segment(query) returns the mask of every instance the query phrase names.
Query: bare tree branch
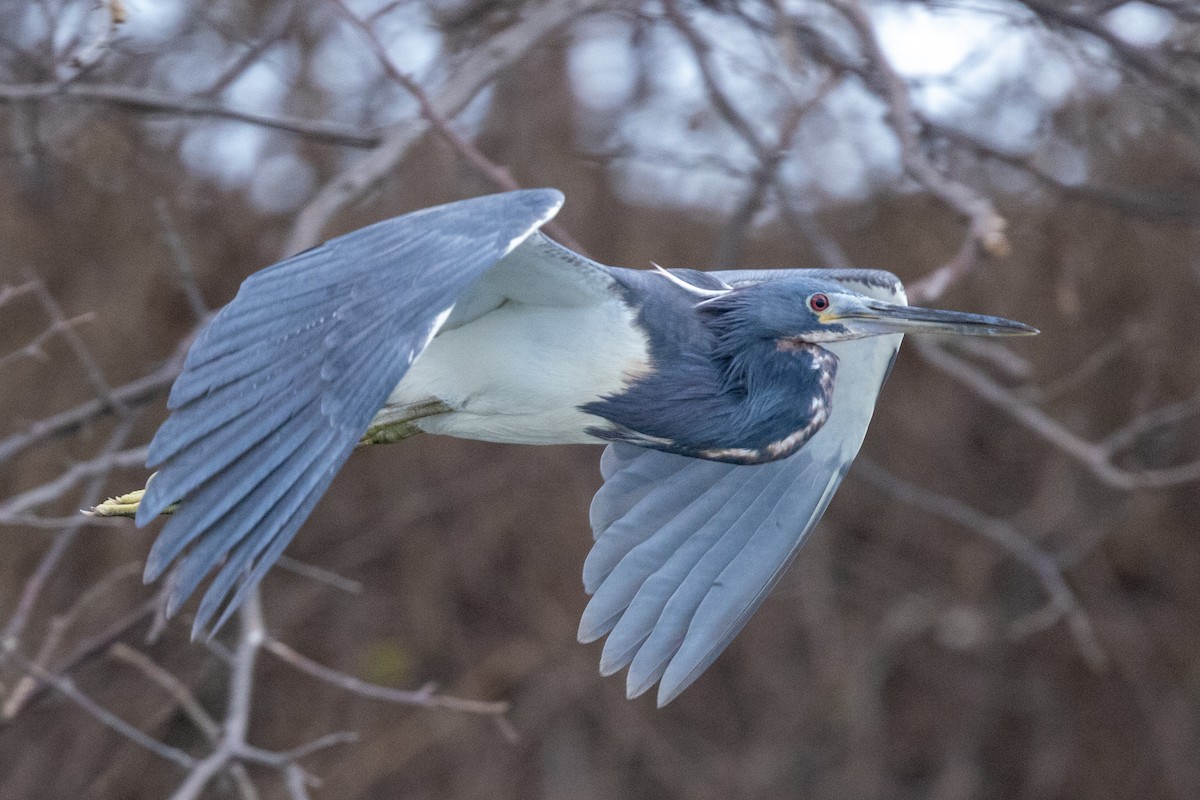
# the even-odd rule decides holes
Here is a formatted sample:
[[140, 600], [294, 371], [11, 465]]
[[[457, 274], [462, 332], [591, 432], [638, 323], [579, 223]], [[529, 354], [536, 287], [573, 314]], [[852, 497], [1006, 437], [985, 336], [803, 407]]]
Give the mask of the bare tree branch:
[[[357, 29], [367, 41], [375, 56], [387, 75], [416, 99], [422, 116], [434, 131], [450, 144], [457, 154], [487, 180], [503, 191], [513, 191], [521, 188], [508, 169], [488, 158], [472, 143], [453, 129], [448, 118], [442, 114], [419, 83], [411, 76], [398, 69], [388, 54], [386, 48], [376, 35], [369, 22], [360, 18], [341, 0], [330, 0], [341, 16]], [[561, 224], [551, 220], [543, 225], [542, 229], [567, 246], [581, 253], [585, 253], [584, 249], [565, 229]]]
[[392, 703], [429, 708], [440, 708], [472, 714], [489, 715], [503, 715], [509, 711], [509, 703], [501, 701], [479, 701], [438, 694], [434, 685], [428, 685], [417, 691], [404, 690], [372, 684], [315, 662], [274, 638], [268, 638], [264, 645], [265, 649], [300, 671], [352, 693], [368, 698]]
[[[929, 160], [919, 139], [919, 124], [905, 82], [895, 71], [883, 50], [872, 23], [858, 0], [831, 0], [832, 4], [843, 14], [858, 34], [868, 65], [869, 82], [887, 103], [891, 122], [900, 144], [902, 161], [907, 172], [944, 203], [970, 221], [969, 238], [953, 264], [970, 264], [976, 245], [990, 255], [1001, 257], [1007, 256], [1011, 248], [1004, 231], [1007, 224], [987, 198], [969, 186], [942, 173]], [[928, 286], [927, 292], [935, 288], [944, 288], [955, 271], [945, 272], [940, 287]], [[960, 265], [957, 274], [965, 270]], [[969, 251], [971, 258], [964, 256]]]
[[[20, 640], [33, 608], [42, 590], [79, 532], [84, 526], [81, 521], [59, 532], [37, 566], [26, 582], [19, 597], [17, 607], [0, 633], [0, 664], [16, 653]], [[108, 474], [107, 470], [94, 474], [81, 498], [81, 507], [89, 507], [99, 501]], [[101, 457], [114, 452], [123, 445], [131, 432], [132, 425], [129, 419], [117, 426], [102, 451]]]
[[1095, 671], [1107, 670], [1109, 661], [1079, 600], [1064, 578], [1062, 570], [1053, 557], [1033, 545], [1029, 538], [1005, 521], [986, 515], [957, 500], [922, 488], [898, 478], [868, 459], [860, 457], [852, 473], [907, 504], [976, 532], [1003, 549], [1035, 574], [1050, 597], [1057, 615], [1064, 619], [1083, 657]]
[[1099, 20], [1099, 15], [1075, 13], [1066, 6], [1037, 0], [1018, 0], [1026, 7], [1048, 24], [1066, 28], [1086, 34], [1104, 43], [1128, 67], [1150, 79], [1153, 85], [1169, 87], [1193, 104], [1200, 103], [1200, 86], [1185, 79], [1174, 70], [1154, 50], [1133, 45], [1121, 38]]
[[[1131, 437], [1114, 432], [1107, 440], [1097, 443], [1088, 441], [1070, 431], [1063, 425], [1019, 395], [1001, 386], [980, 369], [953, 355], [945, 348], [926, 341], [919, 341], [915, 347], [926, 361], [1003, 410], [1031, 431], [1084, 466], [1098, 479], [1110, 486], [1124, 490], [1147, 488], [1164, 488], [1200, 480], [1200, 460], [1175, 466], [1155, 469], [1126, 469], [1113, 464], [1113, 458], [1129, 446]], [[1157, 427], [1163, 412], [1150, 412], [1156, 416], [1148, 424], [1135, 420], [1128, 424], [1139, 427]]]
[[[430, 107], [440, 118], [452, 119], [504, 69], [514, 63], [545, 38], [570, 21], [600, 5], [599, 0], [547, 0], [542, 3], [529, 3], [520, 7], [516, 21], [490, 39], [486, 46], [475, 49], [430, 100]], [[299, 213], [285, 247], [285, 256], [295, 253], [319, 243], [324, 228], [336, 213], [353, 202], [394, 169], [415, 142], [431, 128], [428, 119], [404, 121], [384, 131], [382, 141], [369, 153], [326, 184]]]
[[[141, 563], [133, 562], [119, 567], [111, 571], [82, 593], [65, 612], [58, 614], [51, 620], [46, 634], [33, 661], [39, 667], [47, 669], [65, 634], [88, 609], [120, 582], [141, 573]], [[40, 684], [27, 673], [9, 692], [0, 712], [0, 720], [9, 720], [16, 716]]]
[[94, 321], [95, 315], [91, 313], [85, 313], [69, 319], [55, 321], [23, 346], [9, 353], [0, 356], [0, 368], [21, 358], [28, 358], [44, 362], [47, 358], [44, 348], [45, 344], [66, 330], [82, 324]]
[[33, 288], [33, 292], [49, 318], [53, 327], [58, 328], [61, 336], [66, 341], [96, 392], [101, 396], [121, 419], [129, 419], [130, 410], [119, 397], [114, 395], [111, 387], [98, 363], [79, 335], [68, 322], [59, 305], [42, 281], [34, 276], [31, 271], [27, 271], [27, 277]]
[[23, 431], [0, 440], [0, 463], [4, 463], [23, 452], [47, 440], [73, 434], [82, 427], [112, 412], [114, 408], [111, 401], [116, 401], [128, 406], [140, 405], [151, 401], [170, 386], [178, 374], [191, 343], [191, 337], [187, 337], [180, 344], [173, 355], [158, 368], [144, 376], [112, 390], [111, 399], [95, 398], [66, 411], [56, 414], [34, 423]]
[[194, 758], [179, 749], [165, 744], [144, 733], [101, 706], [77, 688], [70, 678], [53, 674], [18, 655], [15, 659], [16, 663], [35, 677], [72, 701], [94, 718], [121, 735], [153, 753], [186, 769], [193, 769], [198, 766]]
[[221, 119], [258, 126], [338, 146], [369, 149], [380, 145], [381, 137], [372, 132], [333, 122], [267, 114], [230, 107], [219, 102], [201, 97], [181, 95], [154, 89], [90, 83], [33, 83], [0, 85], [0, 104], [31, 103], [62, 101], [106, 105], [134, 112], [180, 117]]
[[104, 453], [91, 460], [74, 464], [46, 483], [10, 498], [0, 504], [0, 524], [20, 524], [23, 515], [43, 504], [58, 500], [86, 478], [98, 475], [105, 476], [114, 469], [144, 466], [147, 450], [145, 446], [109, 453]]

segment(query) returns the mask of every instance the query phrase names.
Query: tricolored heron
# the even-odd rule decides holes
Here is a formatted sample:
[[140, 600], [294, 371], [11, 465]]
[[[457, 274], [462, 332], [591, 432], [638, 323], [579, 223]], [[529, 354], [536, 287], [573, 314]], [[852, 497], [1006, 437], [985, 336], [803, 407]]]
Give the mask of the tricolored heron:
[[634, 698], [657, 682], [659, 706], [676, 697], [722, 652], [771, 590], [819, 519], [860, 447], [878, 394], [905, 333], [1008, 335], [1037, 333], [1028, 326], [1000, 318], [910, 307], [897, 277], [876, 270], [646, 271], [604, 266], [559, 245], [537, 231], [564, 202], [560, 192], [541, 188], [480, 197], [407, 214], [352, 232], [255, 273], [197, 337], [169, 397], [170, 415], [149, 445], [148, 466], [159, 468], [145, 490], [101, 506], [98, 513], [135, 513], [139, 526], [175, 508], [149, 554], [145, 575], [151, 581], [179, 562], [167, 609], [173, 613], [211, 571], [219, 567], [199, 606], [194, 631], [204, 630], [224, 604], [218, 628], [276, 561], [356, 445], [395, 441], [418, 431], [499, 442], [607, 444], [600, 464], [604, 483], [590, 506], [595, 541], [582, 573], [590, 597], [577, 636], [584, 643], [607, 636], [599, 668], [605, 676], [628, 666], [627, 694]]

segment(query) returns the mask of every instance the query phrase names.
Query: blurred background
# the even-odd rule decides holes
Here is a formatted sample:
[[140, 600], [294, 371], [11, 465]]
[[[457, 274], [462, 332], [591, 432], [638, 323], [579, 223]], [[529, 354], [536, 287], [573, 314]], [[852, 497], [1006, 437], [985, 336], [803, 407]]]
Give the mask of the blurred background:
[[[1200, 798], [1200, 11], [1193, 0], [805, 0], [622, 2], [596, 0], [38, 1], [0, 6], [0, 772], [2, 798]], [[214, 643], [188, 642], [189, 618], [161, 621], [158, 586], [142, 586], [140, 568], [156, 528], [86, 520], [76, 510], [144, 483], [144, 445], [165, 415], [165, 395], [195, 328], [256, 269], [338, 233], [419, 207], [514, 187], [557, 186], [568, 196], [553, 233], [606, 263], [638, 267], [872, 266], [897, 272], [920, 302], [1022, 319], [1043, 335], [1003, 345], [905, 344], [857, 463], [790, 572], [725, 655], [671, 706], [624, 699], [624, 679], [597, 676], [600, 646], [575, 644], [599, 447], [521, 448], [425, 437], [356, 454], [264, 585], [260, 636], [229, 626]]]

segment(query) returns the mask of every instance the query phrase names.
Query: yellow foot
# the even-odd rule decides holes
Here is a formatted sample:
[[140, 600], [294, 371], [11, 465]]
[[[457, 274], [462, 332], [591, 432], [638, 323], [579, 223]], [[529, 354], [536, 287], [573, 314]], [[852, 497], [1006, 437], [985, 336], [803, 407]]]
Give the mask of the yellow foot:
[[[86, 515], [101, 517], [134, 517], [145, 491], [141, 489], [111, 498], [89, 510], [82, 512]], [[169, 506], [162, 512], [164, 515], [173, 513], [178, 507], [178, 502]]]
[[448, 405], [437, 399], [431, 399], [404, 406], [386, 407], [376, 414], [367, 431], [359, 441], [358, 446], [363, 446], [395, 443], [421, 432], [414, 422], [422, 418], [453, 411]]

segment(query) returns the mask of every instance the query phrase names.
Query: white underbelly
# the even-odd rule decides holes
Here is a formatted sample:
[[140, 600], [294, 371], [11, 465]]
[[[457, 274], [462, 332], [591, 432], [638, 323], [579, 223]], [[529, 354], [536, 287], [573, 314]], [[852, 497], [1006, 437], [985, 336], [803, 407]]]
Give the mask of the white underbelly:
[[389, 397], [388, 406], [408, 405], [436, 398], [452, 408], [453, 412], [422, 418], [415, 424], [425, 432], [491, 441], [528, 444], [591, 443], [601, 441], [585, 433], [586, 428], [604, 423], [602, 419], [579, 411], [579, 406], [620, 391], [649, 367], [648, 343], [627, 308], [618, 303], [570, 308], [534, 306], [509, 302], [460, 327], [438, 333]]

